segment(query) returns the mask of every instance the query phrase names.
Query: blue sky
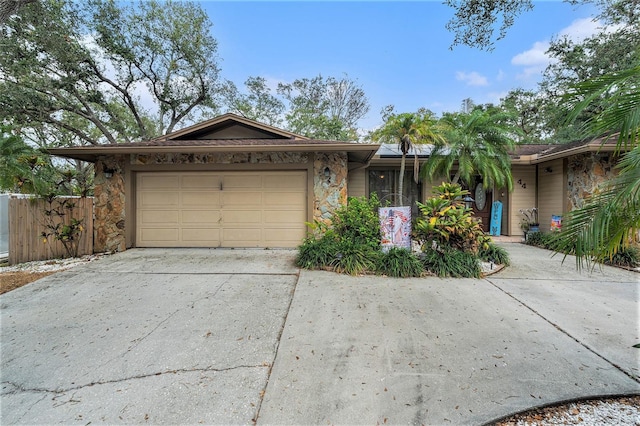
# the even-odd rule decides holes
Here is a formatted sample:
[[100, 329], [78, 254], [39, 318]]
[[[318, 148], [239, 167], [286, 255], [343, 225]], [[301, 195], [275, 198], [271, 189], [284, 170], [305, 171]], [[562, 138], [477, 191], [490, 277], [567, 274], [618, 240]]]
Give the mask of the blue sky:
[[535, 88], [549, 59], [543, 54], [550, 39], [559, 34], [567, 34], [578, 40], [596, 31], [597, 23], [592, 22], [592, 8], [574, 6], [558, 1], [535, 1], [534, 10], [520, 16], [505, 39], [499, 40], [491, 52], [460, 46], [449, 49], [454, 35], [446, 30], [445, 25], [453, 15], [453, 10], [437, 1], [392, 2], [388, 1], [332, 1], [316, 2], [294, 1], [221, 1], [202, 1], [201, 5], [207, 12], [213, 24], [212, 32], [218, 43], [222, 76], [234, 82], [240, 88], [248, 76], [262, 76], [274, 87], [280, 82], [290, 82], [297, 78], [312, 77], [317, 75], [341, 77], [345, 73], [360, 84], [370, 101], [371, 110], [360, 124], [363, 129], [371, 129], [381, 124], [380, 111], [385, 105], [394, 104], [397, 112], [412, 112], [423, 106], [437, 113], [459, 110], [463, 99], [471, 98], [477, 103], [496, 102], [510, 90], [518, 87]]

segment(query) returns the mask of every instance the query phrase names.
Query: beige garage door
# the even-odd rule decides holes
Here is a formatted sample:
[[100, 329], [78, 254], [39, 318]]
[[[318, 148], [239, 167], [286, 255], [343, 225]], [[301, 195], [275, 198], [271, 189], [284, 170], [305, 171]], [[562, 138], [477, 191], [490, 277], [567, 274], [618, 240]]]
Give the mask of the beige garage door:
[[307, 210], [307, 176], [305, 171], [286, 171], [282, 172], [221, 172], [137, 173], [136, 247], [294, 247], [299, 245], [306, 232]]

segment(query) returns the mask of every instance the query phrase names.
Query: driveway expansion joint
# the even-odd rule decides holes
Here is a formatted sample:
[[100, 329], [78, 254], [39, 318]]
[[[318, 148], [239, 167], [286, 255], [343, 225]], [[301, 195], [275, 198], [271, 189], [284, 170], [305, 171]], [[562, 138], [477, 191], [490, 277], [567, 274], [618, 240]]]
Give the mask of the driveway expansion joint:
[[293, 301], [300, 277], [300, 269], [297, 270], [295, 283], [293, 283], [293, 287], [291, 291], [291, 296], [287, 305], [281, 328], [280, 329], [276, 341], [274, 352], [274, 356], [269, 368], [263, 390], [260, 393], [260, 397], [257, 405], [255, 417], [252, 420], [253, 424], [257, 424], [259, 419], [263, 401], [266, 393], [274, 366], [278, 356], [278, 353], [282, 336], [284, 332]]
[[490, 279], [484, 279], [489, 283], [505, 294], [510, 297], [554, 327], [556, 329], [570, 338], [590, 352], [597, 356], [635, 382], [640, 384], [640, 377], [637, 377], [627, 371], [619, 365], [605, 357], [558, 325], [540, 313], [535, 309], [509, 292], [505, 290], [495, 283]]
[[[298, 276], [299, 272], [221, 272], [183, 272], [179, 271], [169, 272], [147, 271], [142, 271], [136, 270], [132, 271], [114, 270], [106, 270], [94, 271], [88, 270], [90, 271], [83, 271], [82, 274], [95, 274], [99, 275], [108, 274], [144, 275], [160, 275], [181, 276], [185, 275], [194, 276], [252, 276]], [[70, 272], [68, 271], [60, 271], [63, 272]]]

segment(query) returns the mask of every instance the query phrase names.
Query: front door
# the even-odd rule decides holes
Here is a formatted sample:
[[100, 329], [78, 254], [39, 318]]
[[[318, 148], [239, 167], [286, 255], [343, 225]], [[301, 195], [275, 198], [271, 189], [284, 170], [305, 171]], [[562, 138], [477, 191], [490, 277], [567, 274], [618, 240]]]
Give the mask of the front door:
[[473, 213], [481, 222], [483, 231], [487, 233], [490, 231], [491, 210], [492, 200], [492, 192], [487, 192], [482, 183], [483, 182], [478, 182], [471, 195], [476, 200], [473, 204]]

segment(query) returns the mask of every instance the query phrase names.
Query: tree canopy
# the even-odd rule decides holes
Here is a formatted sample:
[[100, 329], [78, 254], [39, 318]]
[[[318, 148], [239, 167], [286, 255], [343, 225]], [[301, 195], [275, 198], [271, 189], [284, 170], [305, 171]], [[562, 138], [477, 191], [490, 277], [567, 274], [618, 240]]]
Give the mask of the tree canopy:
[[512, 181], [509, 152], [514, 148], [515, 143], [512, 137], [513, 129], [498, 109], [477, 107], [469, 113], [445, 113], [440, 121], [443, 128], [443, 139], [436, 140], [430, 156], [423, 166], [421, 173], [425, 177], [432, 179], [443, 176], [448, 177], [455, 170], [451, 183], [464, 182], [468, 187], [472, 187], [476, 175], [480, 175], [486, 188], [490, 188], [494, 186], [507, 188], [512, 191]]
[[0, 29], [0, 120], [18, 124], [24, 128], [34, 127], [46, 132], [57, 131], [71, 134], [76, 144], [112, 143], [148, 139], [171, 131], [180, 124], [216, 110], [219, 103], [219, 71], [216, 63], [217, 43], [210, 33], [211, 24], [205, 12], [194, 3], [150, 0], [123, 6], [109, 0], [91, 0], [84, 2], [65, 0], [43, 0], [23, 6], [19, 14], [9, 19]]
[[[446, 28], [455, 34], [451, 48], [460, 44], [487, 50], [492, 50], [495, 42], [505, 37], [509, 28], [514, 24], [515, 18], [522, 13], [533, 9], [532, 0], [496, 0], [474, 1], [445, 0], [445, 4], [455, 9], [455, 16], [447, 23]], [[495, 34], [495, 26], [499, 25], [497, 37]]]
[[245, 82], [245, 92], [240, 91], [232, 82], [227, 82], [224, 89], [224, 95], [226, 106], [229, 111], [257, 121], [284, 128], [292, 132], [318, 139], [353, 141], [358, 139], [358, 123], [369, 111], [369, 102], [363, 89], [352, 79], [345, 75], [340, 78], [318, 76], [311, 78], [299, 78], [290, 83], [278, 83], [275, 94], [263, 77], [249, 77]]
[[370, 106], [364, 91], [356, 82], [345, 75], [341, 78], [329, 77], [325, 78], [319, 75], [313, 78], [305, 78], [297, 79], [290, 83], [282, 83], [278, 84], [277, 92], [283, 97], [288, 107], [285, 116], [288, 130], [314, 138], [336, 140], [354, 140], [358, 139], [357, 130], [357, 123], [368, 113]]
[[636, 240], [640, 231], [640, 60], [637, 65], [627, 70], [608, 74], [576, 84], [564, 98], [573, 108], [573, 113], [567, 118], [572, 121], [582, 110], [599, 101], [603, 93], [609, 94], [600, 111], [585, 123], [592, 133], [617, 130], [617, 151], [621, 158], [617, 166], [618, 175], [586, 200], [581, 208], [569, 212], [563, 220], [563, 228], [554, 246], [558, 251], [575, 253], [578, 267], [584, 262], [594, 259], [598, 261], [608, 260], [623, 247], [627, 247], [632, 241]]

